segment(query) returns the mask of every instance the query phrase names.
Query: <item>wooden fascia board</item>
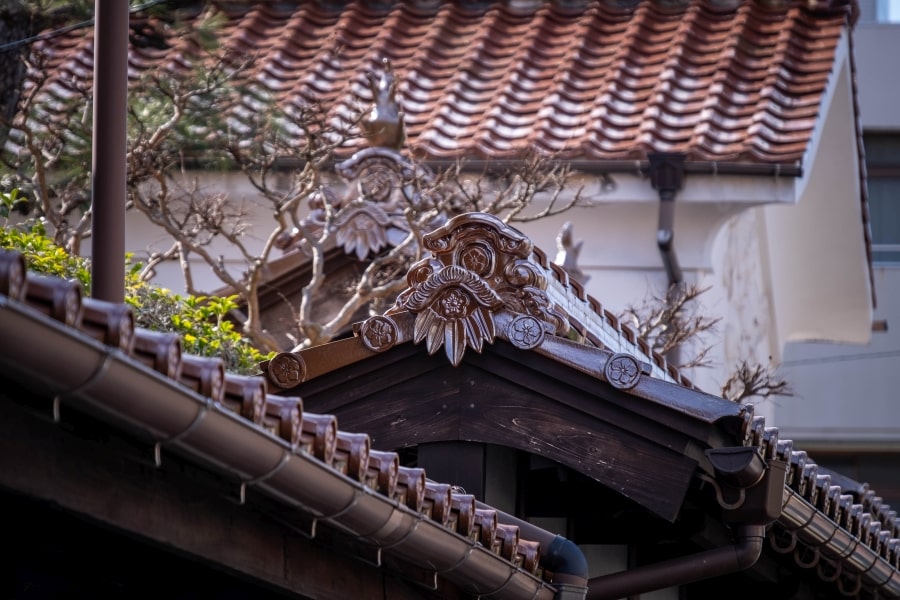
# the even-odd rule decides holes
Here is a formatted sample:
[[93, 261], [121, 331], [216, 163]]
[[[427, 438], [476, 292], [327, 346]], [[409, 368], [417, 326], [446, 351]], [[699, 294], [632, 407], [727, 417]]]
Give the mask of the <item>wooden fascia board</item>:
[[522, 352], [499, 340], [479, 354], [469, 353], [458, 367], [452, 367], [442, 354], [430, 356], [411, 344], [401, 344], [384, 353], [355, 362], [292, 389], [289, 393], [303, 396], [306, 409], [335, 414], [344, 430], [368, 432], [376, 448], [391, 450], [432, 442], [469, 441], [501, 445], [547, 457], [595, 479], [670, 521], [676, 517], [702, 457], [702, 448], [731, 442], [717, 425], [701, 421], [683, 412], [648, 402], [537, 354]]
[[[5, 395], [13, 391], [17, 398], [4, 398], [0, 405], [0, 486], [31, 500], [59, 508], [106, 527], [129, 534], [142, 542], [249, 577], [260, 585], [272, 586], [289, 595], [316, 600], [338, 597], [381, 598], [383, 590], [392, 589], [390, 597], [410, 600], [423, 597], [424, 588], [413, 590], [384, 570], [367, 564], [339, 545], [352, 544], [360, 558], [364, 547], [320, 524], [315, 541], [309, 538], [283, 505], [270, 509], [251, 495], [243, 506], [237, 500], [237, 487], [229, 490], [222, 482], [171, 455], [164, 455], [162, 467], [153, 467], [151, 447], [129, 442], [105, 426], [67, 409], [59, 425], [33, 408], [17, 404], [25, 399], [4, 383]], [[60, 533], [42, 529], [40, 535], [52, 537]], [[444, 589], [453, 585], [441, 579]], [[48, 409], [51, 404], [37, 400]]]

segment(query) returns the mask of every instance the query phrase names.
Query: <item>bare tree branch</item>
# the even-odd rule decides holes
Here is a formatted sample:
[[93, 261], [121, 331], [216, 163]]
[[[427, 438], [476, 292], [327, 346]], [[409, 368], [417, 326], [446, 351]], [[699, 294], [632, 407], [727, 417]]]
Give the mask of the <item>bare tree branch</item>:
[[764, 399], [774, 396], [781, 396], [788, 397], [793, 396], [793, 391], [788, 382], [782, 379], [768, 367], [757, 364], [752, 366], [746, 361], [742, 361], [722, 387], [721, 392], [722, 397], [740, 403], [755, 397]]
[[[631, 323], [640, 336], [649, 341], [652, 349], [667, 357], [677, 367], [682, 369], [711, 366], [708, 357], [711, 347], [705, 341], [706, 335], [714, 333], [720, 319], [708, 317], [702, 314], [695, 300], [710, 288], [701, 288], [695, 285], [677, 283], [670, 286], [665, 295], [653, 295], [639, 306], [629, 306], [620, 317]], [[691, 357], [676, 356], [678, 350], [685, 348], [689, 342], [701, 346]]]

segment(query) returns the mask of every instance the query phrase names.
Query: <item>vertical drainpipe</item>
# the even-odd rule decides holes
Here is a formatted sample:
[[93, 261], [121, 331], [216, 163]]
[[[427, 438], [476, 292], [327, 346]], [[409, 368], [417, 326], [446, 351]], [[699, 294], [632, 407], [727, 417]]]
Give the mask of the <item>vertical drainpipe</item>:
[[664, 266], [667, 274], [669, 287], [682, 283], [683, 277], [674, 248], [674, 204], [676, 195], [683, 185], [685, 156], [681, 153], [651, 153], [648, 157], [650, 165], [650, 176], [652, 187], [658, 191], [660, 202], [659, 216], [657, 234], [657, 244], [660, 250]]
[[[683, 276], [674, 247], [674, 232], [675, 198], [683, 185], [685, 156], [681, 153], [652, 153], [648, 156], [650, 167], [650, 176], [652, 187], [658, 191], [660, 201], [657, 234], [657, 244], [660, 251], [668, 282], [666, 299], [669, 300], [669, 294], [683, 285]], [[667, 360], [675, 364], [679, 363], [679, 348], [676, 347], [668, 353]]]
[[128, 37], [129, 39], [129, 3], [125, 0], [95, 0], [93, 129], [92, 146], [92, 271], [91, 281], [92, 296], [98, 299], [119, 303], [124, 302], [125, 251], [124, 234], [126, 182], [126, 134]]

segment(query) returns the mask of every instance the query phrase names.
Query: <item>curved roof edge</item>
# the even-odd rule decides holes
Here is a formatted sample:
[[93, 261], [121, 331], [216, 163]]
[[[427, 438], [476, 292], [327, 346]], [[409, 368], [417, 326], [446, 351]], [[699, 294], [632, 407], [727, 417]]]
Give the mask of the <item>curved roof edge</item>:
[[501, 511], [476, 507], [475, 497], [456, 491], [451, 484], [428, 480], [423, 469], [399, 466], [398, 454], [373, 450], [367, 435], [340, 431], [335, 416], [304, 412], [301, 398], [269, 395], [263, 378], [226, 374], [222, 360], [182, 354], [179, 336], [135, 328], [130, 307], [83, 297], [79, 283], [27, 273], [21, 254], [0, 250], [0, 336], [17, 341], [16, 351], [0, 354], [4, 380], [16, 382], [51, 400], [56, 419], [64, 406], [82, 409], [125, 433], [136, 434], [153, 445], [158, 466], [164, 449], [233, 480], [240, 488], [242, 501], [247, 489], [254, 489], [288, 508], [340, 529], [406, 563], [426, 569], [477, 594], [501, 598], [555, 598], [558, 592], [541, 560], [555, 534], [531, 527], [542, 539], [530, 539], [515, 525], [509, 525]]

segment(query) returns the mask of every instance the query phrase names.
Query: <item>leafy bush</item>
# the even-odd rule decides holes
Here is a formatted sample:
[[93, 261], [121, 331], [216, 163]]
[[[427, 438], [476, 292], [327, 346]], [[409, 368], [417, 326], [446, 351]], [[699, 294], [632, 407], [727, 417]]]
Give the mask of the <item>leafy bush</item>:
[[[126, 301], [134, 310], [136, 325], [150, 330], [174, 332], [181, 336], [184, 352], [201, 356], [222, 358], [227, 371], [243, 374], [258, 373], [258, 362], [271, 357], [256, 349], [234, 327], [234, 323], [227, 318], [230, 311], [237, 309], [237, 296], [219, 297], [180, 295], [140, 280], [138, 276], [141, 264], [132, 263], [130, 256], [126, 258]], [[33, 219], [14, 226], [9, 223], [10, 214], [19, 200], [17, 191], [0, 194], [0, 220], [5, 221], [0, 233], [0, 247], [21, 252], [30, 271], [80, 282], [86, 294], [90, 293], [91, 273], [89, 259], [70, 255], [48, 237], [42, 221]]]
[[254, 348], [234, 327], [234, 322], [227, 318], [229, 312], [238, 308], [237, 296], [218, 297], [179, 295], [160, 287], [137, 281], [135, 275], [130, 275], [132, 282], [126, 289], [126, 302], [134, 308], [137, 326], [158, 331], [170, 331], [178, 333], [182, 339], [183, 350], [187, 353], [203, 356], [218, 357], [224, 361], [226, 370], [242, 374], [252, 374], [258, 372], [258, 362], [272, 357]]

